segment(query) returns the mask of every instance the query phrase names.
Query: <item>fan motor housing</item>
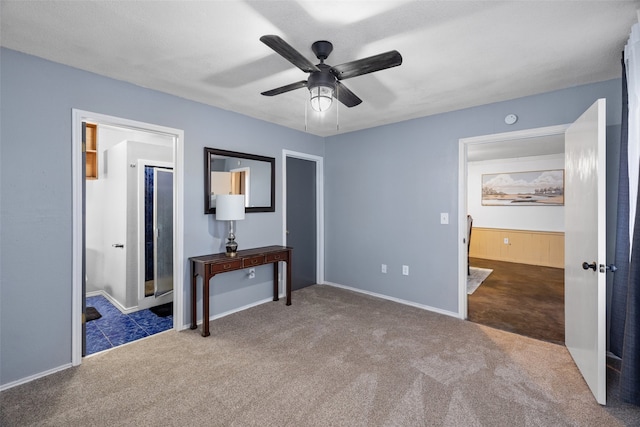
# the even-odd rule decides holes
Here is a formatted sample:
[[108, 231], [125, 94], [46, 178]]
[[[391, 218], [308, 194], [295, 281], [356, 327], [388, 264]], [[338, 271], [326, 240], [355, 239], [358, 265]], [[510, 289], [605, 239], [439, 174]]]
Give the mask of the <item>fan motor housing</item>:
[[317, 86], [325, 86], [333, 88], [335, 91], [335, 84], [336, 78], [332, 74], [327, 71], [322, 71], [318, 72], [314, 72], [309, 75], [307, 82], [307, 87], [310, 89]]
[[331, 42], [325, 40], [321, 40], [313, 43], [311, 48], [314, 53], [319, 60], [323, 61], [328, 58], [333, 49], [333, 46]]

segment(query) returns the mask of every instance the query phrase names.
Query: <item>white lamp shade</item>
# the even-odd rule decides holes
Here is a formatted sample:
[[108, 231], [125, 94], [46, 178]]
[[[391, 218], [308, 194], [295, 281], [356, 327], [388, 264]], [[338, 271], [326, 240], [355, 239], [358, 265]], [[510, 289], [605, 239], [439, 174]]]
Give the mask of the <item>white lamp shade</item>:
[[216, 220], [243, 220], [245, 217], [244, 195], [217, 195], [216, 200]]

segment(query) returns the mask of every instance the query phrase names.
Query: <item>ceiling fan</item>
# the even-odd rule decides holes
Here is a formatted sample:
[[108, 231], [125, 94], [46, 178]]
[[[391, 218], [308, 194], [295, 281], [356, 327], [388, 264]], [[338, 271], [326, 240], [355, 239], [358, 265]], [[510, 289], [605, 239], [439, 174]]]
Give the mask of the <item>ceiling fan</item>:
[[333, 50], [332, 42], [322, 40], [314, 42], [310, 48], [321, 63], [315, 65], [306, 58], [280, 37], [276, 35], [264, 35], [259, 39], [265, 44], [294, 65], [306, 73], [310, 73], [308, 80], [304, 80], [260, 93], [266, 96], [273, 96], [297, 89], [306, 87], [310, 90], [312, 108], [317, 111], [325, 111], [331, 106], [333, 97], [348, 107], [353, 107], [361, 103], [361, 99], [340, 82], [342, 80], [402, 65], [402, 57], [399, 52], [395, 50], [334, 66], [329, 66], [324, 62]]

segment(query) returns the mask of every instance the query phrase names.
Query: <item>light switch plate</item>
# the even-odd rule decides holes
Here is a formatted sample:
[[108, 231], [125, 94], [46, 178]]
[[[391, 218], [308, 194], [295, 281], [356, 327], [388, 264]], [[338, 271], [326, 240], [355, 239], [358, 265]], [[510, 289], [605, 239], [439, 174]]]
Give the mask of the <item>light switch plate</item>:
[[441, 213], [440, 216], [440, 223], [443, 224], [449, 224], [449, 217], [448, 213]]

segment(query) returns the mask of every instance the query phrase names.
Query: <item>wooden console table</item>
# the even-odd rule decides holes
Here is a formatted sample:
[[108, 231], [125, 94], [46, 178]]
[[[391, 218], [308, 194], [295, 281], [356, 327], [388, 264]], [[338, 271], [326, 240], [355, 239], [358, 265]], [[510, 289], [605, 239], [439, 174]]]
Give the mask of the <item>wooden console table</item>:
[[270, 246], [238, 251], [236, 257], [229, 257], [224, 253], [207, 255], [190, 258], [192, 279], [191, 292], [191, 329], [197, 329], [197, 275], [203, 278], [202, 314], [203, 312], [202, 337], [210, 336], [209, 327], [209, 293], [210, 279], [217, 274], [244, 269], [270, 263], [274, 263], [273, 288], [274, 294], [273, 301], [278, 301], [278, 283], [279, 261], [286, 261], [286, 305], [291, 305], [291, 266], [292, 248], [284, 246]]

